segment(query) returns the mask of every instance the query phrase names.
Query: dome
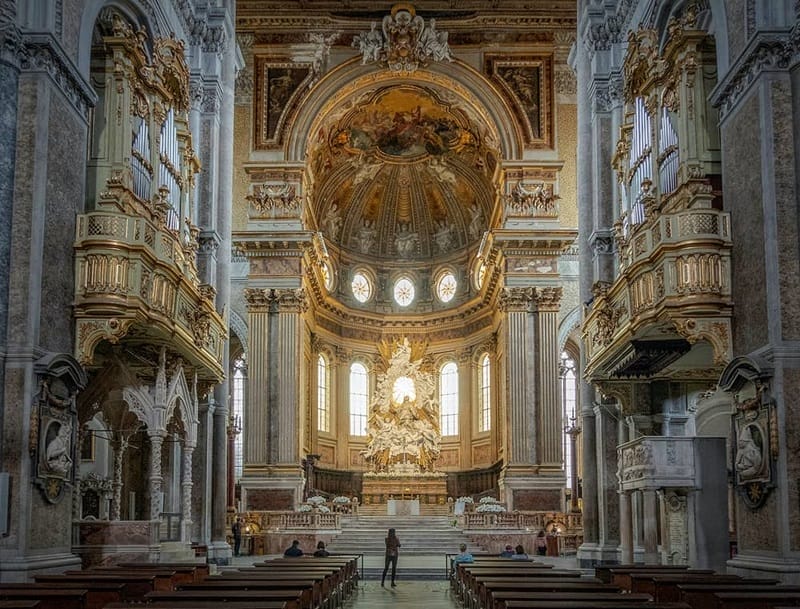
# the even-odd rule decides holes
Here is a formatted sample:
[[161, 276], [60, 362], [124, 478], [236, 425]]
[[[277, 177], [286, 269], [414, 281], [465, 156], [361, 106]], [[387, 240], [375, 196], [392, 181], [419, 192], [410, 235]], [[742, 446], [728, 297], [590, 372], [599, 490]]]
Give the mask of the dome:
[[461, 110], [428, 87], [406, 84], [374, 90], [328, 120], [319, 131], [317, 144], [311, 148], [311, 164], [313, 175], [313, 208], [318, 227], [329, 242], [357, 257], [384, 260], [416, 262], [458, 252], [477, 244], [487, 228], [494, 199], [493, 175], [497, 165], [497, 153], [487, 145], [485, 132]]

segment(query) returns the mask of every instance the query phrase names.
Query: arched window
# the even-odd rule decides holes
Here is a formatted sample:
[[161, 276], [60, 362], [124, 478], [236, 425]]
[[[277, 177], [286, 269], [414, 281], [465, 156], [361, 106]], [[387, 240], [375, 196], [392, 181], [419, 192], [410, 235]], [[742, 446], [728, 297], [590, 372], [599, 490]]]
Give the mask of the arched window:
[[362, 364], [357, 362], [351, 365], [350, 374], [350, 434], [354, 436], [365, 436], [367, 424], [368, 386], [368, 375], [366, 367]]
[[246, 379], [244, 372], [244, 361], [239, 359], [234, 362], [233, 386], [232, 390], [233, 406], [233, 419], [234, 427], [239, 429], [240, 433], [236, 434], [234, 442], [234, 465], [235, 479], [238, 480], [242, 477], [243, 465], [243, 440], [242, 425], [244, 410], [245, 391], [244, 391]]
[[330, 432], [330, 394], [329, 371], [326, 358], [321, 353], [318, 358], [317, 379], [317, 427], [319, 431], [326, 432]]
[[573, 444], [570, 437], [571, 433], [576, 432], [577, 380], [575, 363], [566, 351], [561, 353], [560, 370], [563, 428], [563, 449], [566, 480], [573, 493], [577, 493], [577, 489], [572, 488], [572, 454]]
[[491, 364], [488, 352], [482, 356], [480, 360], [479, 373], [479, 423], [478, 428], [480, 432], [491, 430]]
[[454, 362], [450, 362], [442, 366], [440, 373], [440, 402], [441, 432], [442, 436], [452, 436], [458, 434], [458, 407], [459, 403], [458, 386], [458, 371], [457, 366]]

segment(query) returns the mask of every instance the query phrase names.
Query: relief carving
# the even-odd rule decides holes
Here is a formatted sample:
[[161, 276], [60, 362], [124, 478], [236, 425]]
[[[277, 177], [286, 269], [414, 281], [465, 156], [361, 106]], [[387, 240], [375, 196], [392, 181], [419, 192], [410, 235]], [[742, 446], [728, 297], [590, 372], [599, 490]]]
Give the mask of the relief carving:
[[504, 197], [506, 214], [510, 216], [528, 216], [532, 217], [543, 216], [558, 216], [557, 202], [561, 197], [553, 193], [554, 185], [542, 183], [525, 185], [521, 180], [514, 188], [511, 194]]
[[250, 203], [250, 217], [254, 219], [267, 218], [299, 218], [301, 209], [301, 199], [296, 193], [296, 186], [288, 183], [273, 185], [263, 184], [254, 186], [252, 194], [245, 197]]

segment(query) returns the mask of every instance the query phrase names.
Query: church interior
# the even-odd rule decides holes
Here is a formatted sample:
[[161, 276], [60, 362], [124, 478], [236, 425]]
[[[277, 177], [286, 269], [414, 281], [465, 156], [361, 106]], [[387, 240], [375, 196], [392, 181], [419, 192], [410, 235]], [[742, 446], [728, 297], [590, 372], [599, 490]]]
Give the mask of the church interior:
[[532, 551], [540, 531], [576, 569], [618, 564], [679, 565], [800, 585], [800, 405], [790, 398], [800, 392], [800, 15], [798, 0], [343, 0], [0, 0], [0, 233], [0, 583], [25, 582], [43, 574], [136, 561], [204, 560], [220, 567], [236, 562], [231, 526], [240, 519], [248, 555], [280, 554], [293, 541], [383, 556], [383, 542], [359, 549], [346, 541], [353, 522], [412, 523], [441, 555], [433, 530], [441, 523], [478, 552], [499, 553], [510, 539]]

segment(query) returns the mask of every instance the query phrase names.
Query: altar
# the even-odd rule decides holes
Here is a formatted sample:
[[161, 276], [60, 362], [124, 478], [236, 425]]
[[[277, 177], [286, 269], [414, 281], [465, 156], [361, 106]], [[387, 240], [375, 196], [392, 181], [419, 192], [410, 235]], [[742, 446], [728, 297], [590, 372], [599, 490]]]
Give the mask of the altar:
[[414, 475], [395, 475], [388, 473], [368, 473], [364, 474], [362, 481], [362, 502], [366, 504], [374, 504], [387, 503], [391, 500], [415, 500], [422, 504], [447, 504], [447, 494], [446, 473], [433, 473]]
[[420, 504], [418, 499], [391, 499], [387, 501], [387, 515], [392, 516], [420, 516]]

